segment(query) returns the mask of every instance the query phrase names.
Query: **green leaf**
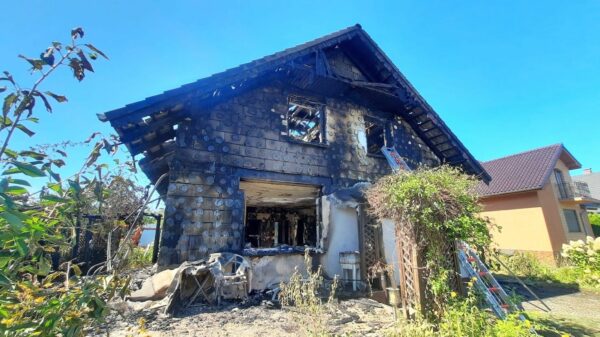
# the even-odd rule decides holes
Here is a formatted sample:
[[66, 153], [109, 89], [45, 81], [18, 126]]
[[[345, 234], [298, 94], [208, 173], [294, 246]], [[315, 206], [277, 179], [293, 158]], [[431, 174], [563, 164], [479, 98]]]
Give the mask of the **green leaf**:
[[52, 107], [45, 96], [41, 93], [38, 91], [36, 91], [32, 94], [34, 95], [41, 98], [43, 100], [45, 107], [48, 112], [52, 112]]
[[30, 137], [31, 137], [36, 134], [32, 131], [22, 124], [19, 124], [15, 127], [20, 130], [26, 134]]
[[22, 221], [22, 219], [13, 213], [5, 211], [0, 213], [0, 217], [1, 217], [9, 223], [13, 228], [18, 229], [22, 227], [23, 226]]
[[82, 189], [79, 183], [75, 181], [72, 180], [68, 180], [69, 185], [71, 189], [75, 191], [76, 194], [78, 194], [80, 193]]
[[85, 76], [84, 69], [81, 64], [79, 60], [75, 58], [71, 58], [70, 61], [69, 66], [72, 68], [74, 77], [78, 79], [78, 81], [82, 81], [83, 80]]
[[62, 198], [58, 196], [49, 194], [43, 195], [41, 199], [55, 203], [67, 202], [67, 199]]
[[91, 64], [88, 60], [84, 53], [80, 50], [77, 54], [78, 55], [80, 59], [80, 63], [83, 69], [93, 72], [94, 72], [93, 68]]
[[33, 122], [34, 123], [38, 123], [39, 121], [39, 119], [35, 117], [29, 117], [28, 119], [27, 117], [27, 121]]
[[11, 106], [15, 103], [18, 97], [18, 95], [14, 93], [11, 93], [5, 97], [3, 107], [3, 114], [7, 114], [10, 110]]
[[68, 101], [68, 100], [65, 96], [59, 95], [56, 94], [49, 91], [46, 91], [45, 93], [50, 96], [54, 98], [56, 101], [60, 103]]
[[56, 166], [60, 168], [61, 167], [65, 165], [65, 164], [64, 160], [60, 159], [55, 159], [57, 160], [52, 160], [52, 163]]
[[57, 193], [61, 193], [63, 192], [61, 184], [57, 183], [50, 183], [52, 184], [48, 184], [47, 187]]
[[96, 47], [91, 44], [85, 44], [86, 48], [87, 47], [94, 52], [100, 55], [106, 59], [108, 60], [109, 58], [100, 50], [96, 48]]
[[14, 168], [10, 168], [4, 171], [3, 171], [2, 175], [6, 175], [15, 174], [21, 173], [20, 169], [13, 167]]
[[82, 273], [81, 270], [77, 264], [72, 264], [71, 267], [73, 271], [76, 276], [81, 276]]
[[[11, 282], [11, 281], [5, 273], [1, 270], [0, 271], [0, 286], [5, 286], [3, 287], [10, 286]], [[8, 315], [7, 311], [2, 308], [0, 308], [0, 316], [4, 317], [8, 317]]]
[[40, 70], [43, 68], [44, 63], [42, 60], [38, 59], [31, 59], [21, 54], [17, 56], [24, 59], [31, 64], [33, 69]]
[[76, 27], [71, 30], [71, 36], [74, 40], [75, 39], [78, 37], [82, 37], [84, 36], [84, 32], [82, 28], [80, 27]]
[[41, 170], [33, 165], [29, 164], [29, 163], [13, 161], [12, 164], [15, 165], [18, 170], [22, 173], [29, 176], [34, 177], [43, 177], [47, 175]]
[[0, 193], [4, 193], [4, 191], [8, 189], [9, 185], [9, 180], [5, 178], [0, 181]]
[[10, 158], [15, 159], [18, 157], [18, 153], [17, 152], [7, 148], [5, 150], [5, 154], [10, 157]]
[[21, 256], [25, 256], [28, 254], [29, 250], [29, 248], [27, 244], [24, 239], [19, 237], [20, 238], [15, 238], [15, 242], [17, 251]]
[[10, 178], [10, 183], [11, 183], [24, 186], [31, 186], [31, 184], [27, 181], [22, 179], [18, 179]]
[[25, 188], [21, 186], [9, 186], [4, 192], [9, 194], [16, 195], [20, 195], [28, 193], [28, 190]]
[[28, 151], [21, 151], [19, 154], [19, 155], [25, 157], [29, 157], [38, 160], [42, 160], [46, 158], [47, 156], [46, 154], [38, 152], [32, 151], [26, 150]]
[[2, 129], [6, 127], [11, 126], [13, 123], [11, 119], [7, 116], [3, 116], [5, 117], [0, 117], [1, 118], [3, 118], [0, 121], [0, 129]]

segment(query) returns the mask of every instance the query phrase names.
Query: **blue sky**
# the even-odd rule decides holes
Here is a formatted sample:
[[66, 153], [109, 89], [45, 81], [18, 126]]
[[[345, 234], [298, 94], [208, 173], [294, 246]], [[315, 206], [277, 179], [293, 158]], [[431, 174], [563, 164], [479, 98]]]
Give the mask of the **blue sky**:
[[[86, 32], [86, 39], [107, 53], [111, 60], [95, 62], [96, 71], [79, 84], [66, 69], [46, 83], [44, 88], [69, 96], [69, 103], [56, 106], [52, 116], [38, 108], [41, 123], [33, 127], [38, 134], [32, 139], [19, 135], [12, 147], [18, 149], [34, 144], [84, 139], [94, 131], [111, 132], [111, 127], [97, 120], [96, 114], [110, 110], [280, 50], [321, 36], [357, 23], [361, 24], [477, 158], [483, 161], [562, 141], [584, 166], [600, 170], [600, 1], [388, 1], [321, 1], [307, 2], [261, 1], [129, 1], [41, 1], [13, 2], [5, 14], [0, 32], [0, 70], [9, 70], [25, 83], [34, 79], [26, 70], [27, 64], [16, 57], [19, 53], [36, 56], [54, 40], [68, 40], [71, 27], [82, 26]], [[80, 154], [72, 154], [67, 173], [78, 168], [84, 152], [80, 149]]]

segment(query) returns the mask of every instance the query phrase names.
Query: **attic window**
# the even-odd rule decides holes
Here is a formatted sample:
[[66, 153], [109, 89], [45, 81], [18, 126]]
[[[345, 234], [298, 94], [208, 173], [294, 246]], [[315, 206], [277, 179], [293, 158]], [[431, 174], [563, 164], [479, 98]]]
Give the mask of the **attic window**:
[[324, 113], [324, 105], [304, 97], [290, 96], [288, 100], [287, 125], [288, 129], [288, 136], [293, 140], [309, 143], [324, 143], [323, 127]]
[[377, 121], [373, 119], [365, 119], [365, 126], [367, 145], [367, 154], [381, 154], [381, 149], [385, 143], [385, 125], [383, 122]]

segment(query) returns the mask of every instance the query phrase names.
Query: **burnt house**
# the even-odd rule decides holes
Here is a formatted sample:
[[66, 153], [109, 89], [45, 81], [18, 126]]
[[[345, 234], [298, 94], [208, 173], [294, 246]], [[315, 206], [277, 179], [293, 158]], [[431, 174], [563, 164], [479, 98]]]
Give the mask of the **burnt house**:
[[[393, 224], [376, 224], [368, 220], [359, 188], [392, 171], [380, 150], [383, 146], [394, 147], [410, 168], [425, 165], [431, 167], [444, 163], [459, 166], [465, 171], [489, 181], [488, 174], [359, 24], [345, 29], [125, 106], [99, 115], [100, 120], [110, 122], [133, 156], [141, 157], [139, 165], [161, 194], [166, 206], [158, 263], [163, 266], [204, 258], [214, 252], [235, 252], [252, 257], [256, 274], [274, 264], [280, 275], [301, 261], [305, 248], [312, 249], [328, 275], [340, 274], [339, 252], [361, 251], [361, 273], [378, 259], [393, 260]], [[278, 281], [275, 277], [255, 280], [255, 287]]]

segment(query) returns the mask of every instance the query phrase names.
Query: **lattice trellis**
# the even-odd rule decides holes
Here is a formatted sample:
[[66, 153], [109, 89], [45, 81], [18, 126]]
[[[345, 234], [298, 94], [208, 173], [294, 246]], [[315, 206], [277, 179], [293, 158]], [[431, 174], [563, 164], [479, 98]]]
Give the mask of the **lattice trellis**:
[[381, 245], [381, 226], [371, 218], [369, 216], [367, 223], [364, 229], [364, 250], [366, 267], [369, 268], [374, 266], [381, 261], [381, 253], [380, 249]]
[[420, 310], [423, 297], [421, 292], [422, 286], [419, 270], [417, 247], [414, 237], [406, 227], [396, 225], [396, 236], [397, 252], [399, 264], [400, 282], [400, 288], [402, 301], [402, 305], [405, 316], [409, 317], [413, 316], [416, 310]]
[[[415, 235], [407, 228], [407, 226], [396, 226], [396, 235], [397, 253], [399, 262], [400, 282], [400, 286], [403, 310], [406, 317], [411, 318], [418, 311], [424, 312], [433, 308], [433, 299], [430, 293], [426, 291], [426, 277], [425, 273], [423, 255], [417, 245]], [[457, 272], [450, 274], [449, 279], [450, 288], [457, 291], [460, 291], [460, 280], [458, 276], [459, 267], [456, 255], [456, 244], [452, 241], [447, 239], [442, 250], [447, 257], [446, 261], [447, 263], [446, 267]]]

